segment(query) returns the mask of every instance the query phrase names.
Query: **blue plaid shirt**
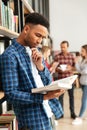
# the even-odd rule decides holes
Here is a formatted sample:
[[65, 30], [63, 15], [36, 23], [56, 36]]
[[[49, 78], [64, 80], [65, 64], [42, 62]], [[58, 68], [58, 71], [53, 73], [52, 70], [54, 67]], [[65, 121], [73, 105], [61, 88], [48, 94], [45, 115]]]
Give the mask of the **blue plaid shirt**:
[[[43, 94], [32, 94], [31, 91], [32, 88], [36, 88], [37, 87], [32, 74], [32, 70], [29, 56], [26, 52], [25, 47], [15, 41], [17, 40], [15, 38], [12, 42], [12, 46], [11, 44], [0, 57], [0, 68], [2, 81], [2, 85], [6, 95], [7, 99], [10, 103], [12, 103], [17, 119], [18, 120], [19, 128], [26, 126], [27, 127], [31, 130], [50, 130], [51, 128], [50, 123], [43, 106]], [[58, 100], [56, 99], [51, 99], [53, 100], [49, 100], [49, 104], [52, 110], [52, 111], [56, 117], [57, 118], [59, 118], [63, 113], [61, 106]], [[38, 71], [39, 75], [40, 75], [44, 85], [47, 85], [51, 83], [51, 79], [50, 73], [46, 67], [46, 65], [43, 71]]]

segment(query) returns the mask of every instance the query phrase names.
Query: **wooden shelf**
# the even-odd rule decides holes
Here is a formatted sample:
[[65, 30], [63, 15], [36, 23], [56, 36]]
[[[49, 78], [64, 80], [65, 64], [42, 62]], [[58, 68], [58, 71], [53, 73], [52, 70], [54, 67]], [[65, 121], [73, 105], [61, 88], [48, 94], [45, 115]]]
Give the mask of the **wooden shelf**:
[[3, 35], [10, 38], [15, 38], [19, 36], [19, 34], [8, 29], [4, 27], [0, 26], [0, 35]]
[[[0, 35], [1, 35], [11, 38], [11, 39], [14, 38], [18, 37], [19, 34], [8, 29], [2, 26], [0, 26]], [[28, 0], [21, 0], [26, 8], [30, 13], [34, 12], [34, 11], [27, 1]]]
[[34, 11], [31, 7], [27, 1], [28, 0], [21, 0], [30, 13], [34, 12]]

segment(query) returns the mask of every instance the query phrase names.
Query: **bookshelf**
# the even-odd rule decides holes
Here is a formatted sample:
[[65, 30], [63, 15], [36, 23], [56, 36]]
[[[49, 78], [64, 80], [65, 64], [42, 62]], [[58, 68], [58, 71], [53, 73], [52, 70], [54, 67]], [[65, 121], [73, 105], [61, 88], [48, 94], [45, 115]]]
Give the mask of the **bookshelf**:
[[10, 38], [14, 38], [18, 37], [19, 34], [16, 32], [10, 30], [5, 27], [1, 26], [0, 27], [0, 35], [6, 36]]
[[[4, 21], [2, 19], [2, 12], [1, 8], [4, 8], [5, 10], [5, 7], [7, 11], [10, 10], [11, 10], [11, 14], [12, 13], [12, 9], [15, 9], [13, 11], [15, 16], [16, 15], [17, 16], [18, 14], [18, 22], [19, 26], [18, 24], [19, 32], [21, 32], [24, 22], [24, 10], [27, 9], [29, 14], [29, 12], [34, 12], [34, 11], [30, 5], [29, 4], [27, 0], [9, 0], [7, 2], [7, 5], [4, 4], [3, 0], [1, 0], [0, 3], [0, 21]], [[1, 26], [3, 25], [0, 25], [0, 35], [1, 35], [11, 38], [11, 39], [14, 38], [18, 37], [19, 33], [18, 35], [18, 32], [12, 31], [15, 29], [8, 29], [10, 28], [6, 26], [8, 25]], [[3, 2], [4, 6], [4, 7], [1, 6]], [[9, 13], [7, 12], [7, 15], [5, 16], [6, 18]], [[3, 18], [5, 22], [7, 20]], [[8, 3], [10, 1], [11, 1], [11, 4]], [[22, 27], [21, 25], [22, 23]], [[20, 28], [21, 26], [21, 30]], [[10, 6], [12, 7], [9, 7]], [[12, 16], [13, 18], [13, 15]]]

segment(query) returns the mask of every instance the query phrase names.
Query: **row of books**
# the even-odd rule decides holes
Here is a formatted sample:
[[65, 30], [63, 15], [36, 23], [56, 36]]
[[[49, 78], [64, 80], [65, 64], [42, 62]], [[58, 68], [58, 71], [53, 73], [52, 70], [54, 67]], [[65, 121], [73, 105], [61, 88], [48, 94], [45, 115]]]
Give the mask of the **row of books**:
[[18, 15], [14, 15], [13, 9], [10, 7], [10, 4], [8, 0], [7, 4], [6, 6], [2, 0], [0, 0], [0, 26], [6, 27], [7, 28], [13, 31], [18, 32]]

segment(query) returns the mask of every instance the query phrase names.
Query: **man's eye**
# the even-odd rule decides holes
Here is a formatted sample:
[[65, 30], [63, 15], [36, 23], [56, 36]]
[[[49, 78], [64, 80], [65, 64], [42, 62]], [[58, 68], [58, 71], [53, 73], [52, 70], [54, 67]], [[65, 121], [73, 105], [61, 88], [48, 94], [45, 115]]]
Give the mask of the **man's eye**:
[[37, 37], [41, 37], [41, 35], [40, 34], [36, 34]]

